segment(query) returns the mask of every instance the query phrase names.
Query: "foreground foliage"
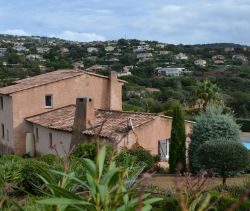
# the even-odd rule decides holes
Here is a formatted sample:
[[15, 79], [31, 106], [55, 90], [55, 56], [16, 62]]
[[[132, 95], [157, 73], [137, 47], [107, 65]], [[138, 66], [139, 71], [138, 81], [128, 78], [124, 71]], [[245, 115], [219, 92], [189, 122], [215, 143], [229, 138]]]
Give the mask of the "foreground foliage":
[[71, 210], [74, 208], [78, 210], [116, 210], [120, 211], [140, 209], [145, 210], [150, 210], [152, 207], [152, 203], [159, 201], [161, 198], [149, 198], [150, 194], [144, 193], [132, 188], [126, 183], [127, 171], [121, 168], [117, 167], [115, 163], [111, 160], [108, 169], [105, 171], [104, 167], [106, 154], [106, 147], [102, 147], [97, 156], [96, 163], [89, 159], [83, 159], [82, 162], [86, 170], [86, 181], [81, 180], [76, 177], [75, 176], [74, 172], [64, 173], [53, 171], [56, 173], [62, 175], [62, 179], [57, 185], [54, 181], [47, 173], [47, 177], [41, 177], [44, 181], [46, 185], [50, 190], [49, 198], [38, 201], [39, 203], [51, 206], [52, 205], [58, 210]]

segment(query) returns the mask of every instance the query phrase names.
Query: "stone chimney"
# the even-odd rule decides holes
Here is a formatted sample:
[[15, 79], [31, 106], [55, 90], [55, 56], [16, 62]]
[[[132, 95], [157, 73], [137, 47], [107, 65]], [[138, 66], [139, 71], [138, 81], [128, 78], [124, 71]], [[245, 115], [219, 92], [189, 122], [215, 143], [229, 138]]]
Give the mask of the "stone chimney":
[[109, 77], [109, 109], [112, 110], [122, 110], [122, 102], [121, 104], [122, 99], [121, 88], [118, 81], [117, 76], [117, 72], [113, 71], [111, 71], [111, 73]]
[[76, 99], [76, 108], [73, 126], [72, 131], [72, 136], [70, 148], [71, 148], [75, 145], [76, 145], [85, 141], [84, 135], [81, 133], [85, 130], [93, 126], [94, 124], [95, 118], [94, 101], [92, 98], [84, 97], [80, 97]]

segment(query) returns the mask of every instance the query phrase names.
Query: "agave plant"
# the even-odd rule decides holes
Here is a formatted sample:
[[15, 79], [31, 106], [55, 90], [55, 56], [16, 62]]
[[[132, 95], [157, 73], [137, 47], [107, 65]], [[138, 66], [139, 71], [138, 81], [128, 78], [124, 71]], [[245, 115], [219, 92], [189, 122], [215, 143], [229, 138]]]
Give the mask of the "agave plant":
[[144, 210], [151, 210], [153, 203], [162, 199], [150, 197], [150, 194], [142, 193], [138, 194], [138, 190], [135, 186], [129, 187], [127, 184], [127, 170], [116, 166], [116, 165], [112, 158], [107, 168], [105, 168], [106, 147], [103, 145], [97, 153], [97, 157], [96, 162], [89, 159], [83, 159], [82, 162], [86, 171], [86, 180], [81, 179], [76, 177], [74, 172], [64, 173], [56, 171], [51, 172], [61, 175], [63, 177], [58, 184], [50, 175], [49, 172], [44, 172], [43, 176], [39, 175], [50, 191], [48, 198], [38, 201], [38, 203], [51, 206], [57, 210], [63, 211], [64, 210], [72, 210], [115, 211]]

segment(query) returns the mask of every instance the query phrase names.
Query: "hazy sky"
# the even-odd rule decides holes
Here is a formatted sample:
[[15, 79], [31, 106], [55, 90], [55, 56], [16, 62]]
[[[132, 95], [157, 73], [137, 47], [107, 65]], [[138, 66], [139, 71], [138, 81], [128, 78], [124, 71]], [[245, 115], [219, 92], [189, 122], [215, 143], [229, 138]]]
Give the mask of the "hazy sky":
[[135, 38], [145, 40], [154, 40], [177, 44], [179, 43], [188, 44], [201, 43], [230, 42], [250, 45], [250, 0], [144, 0], [0, 0], [0, 33], [16, 34], [21, 35], [35, 35], [54, 36], [66, 39], [82, 41], [103, 40], [107, 40], [123, 38]]

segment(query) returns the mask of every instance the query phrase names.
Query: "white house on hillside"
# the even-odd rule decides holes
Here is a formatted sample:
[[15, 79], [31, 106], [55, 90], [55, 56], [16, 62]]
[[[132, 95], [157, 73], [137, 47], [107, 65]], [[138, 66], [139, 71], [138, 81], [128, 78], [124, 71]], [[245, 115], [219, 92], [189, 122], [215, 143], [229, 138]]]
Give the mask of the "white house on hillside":
[[171, 76], [169, 77], [180, 76], [182, 74], [185, 69], [186, 68], [175, 68], [169, 67], [165, 68], [159, 67], [157, 68], [156, 69], [159, 77], [160, 76]]

